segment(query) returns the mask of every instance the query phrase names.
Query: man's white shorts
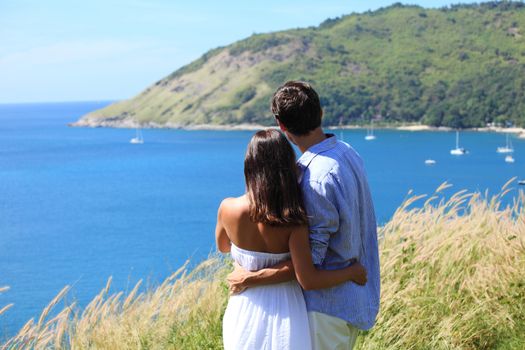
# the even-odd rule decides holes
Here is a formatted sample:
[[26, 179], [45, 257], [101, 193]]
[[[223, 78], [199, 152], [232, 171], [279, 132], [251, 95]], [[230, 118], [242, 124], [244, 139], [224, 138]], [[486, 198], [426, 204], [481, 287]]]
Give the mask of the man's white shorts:
[[310, 332], [312, 340], [312, 350], [352, 350], [355, 344], [359, 330], [347, 322], [339, 318], [318, 312], [308, 312]]

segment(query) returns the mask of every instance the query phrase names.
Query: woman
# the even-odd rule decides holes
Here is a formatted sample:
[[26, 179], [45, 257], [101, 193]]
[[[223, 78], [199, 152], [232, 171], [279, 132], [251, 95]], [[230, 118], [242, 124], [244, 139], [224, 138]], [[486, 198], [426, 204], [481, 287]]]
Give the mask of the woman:
[[247, 194], [237, 198], [227, 198], [222, 202], [218, 211], [216, 238], [218, 249], [222, 252], [231, 252], [232, 258], [245, 269], [253, 271], [276, 265], [291, 258], [297, 280], [251, 288], [240, 294], [231, 296], [223, 321], [224, 349], [310, 349], [311, 345], [306, 308], [300, 285], [305, 289], [328, 288], [350, 280], [360, 284], [366, 283], [366, 272], [360, 264], [356, 263], [344, 269], [328, 271], [316, 270], [313, 264], [308, 239], [307, 217], [302, 202], [297, 176], [295, 154], [290, 144], [282, 133], [276, 130], [270, 129], [257, 132], [252, 138], [247, 148], [244, 167]]

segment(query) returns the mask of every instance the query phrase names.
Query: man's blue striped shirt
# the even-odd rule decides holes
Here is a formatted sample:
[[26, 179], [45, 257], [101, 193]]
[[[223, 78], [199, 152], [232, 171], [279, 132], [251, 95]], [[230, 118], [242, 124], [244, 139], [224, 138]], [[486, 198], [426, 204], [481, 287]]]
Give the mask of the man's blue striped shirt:
[[303, 192], [304, 202], [309, 219], [311, 248], [314, 263], [319, 268], [328, 270], [348, 266], [353, 259], [357, 259], [367, 270], [368, 282], [364, 287], [351, 282], [347, 282], [332, 288], [312, 291], [304, 291], [308, 311], [316, 311], [340, 318], [360, 329], [368, 329], [373, 326], [379, 309], [380, 284], [379, 260], [376, 222], [373, 204], [362, 159], [352, 147], [330, 134], [325, 140], [309, 148], [298, 160], [300, 170], [300, 184]]

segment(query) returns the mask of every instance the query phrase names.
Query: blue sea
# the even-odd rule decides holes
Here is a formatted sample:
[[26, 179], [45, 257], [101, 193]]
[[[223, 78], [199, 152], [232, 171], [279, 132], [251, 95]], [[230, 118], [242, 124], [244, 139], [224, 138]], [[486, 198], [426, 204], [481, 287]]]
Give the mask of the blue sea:
[[[130, 290], [140, 278], [155, 286], [189, 259], [196, 264], [214, 251], [214, 230], [217, 206], [224, 197], [241, 195], [244, 189], [243, 160], [246, 145], [253, 131], [193, 131], [150, 129], [143, 131], [145, 143], [141, 145], [130, 144], [129, 140], [136, 135], [134, 129], [74, 128], [66, 126], [89, 111], [103, 107], [110, 102], [83, 102], [79, 103], [22, 104], [0, 105], [0, 286], [8, 285], [12, 288], [0, 296], [0, 308], [10, 302], [16, 305], [0, 317], [0, 336], [11, 335], [30, 318], [37, 316], [44, 306], [66, 285], [74, 286], [65, 301], [86, 305], [104, 286], [109, 276], [114, 278], [113, 290]], [[471, 152], [463, 157], [450, 156], [449, 150], [455, 146], [455, 132], [414, 132], [376, 130], [376, 141], [364, 141], [366, 130], [333, 130], [336, 135], [352, 145], [364, 157], [379, 223], [385, 223], [411, 190], [418, 194], [431, 193], [445, 180], [455, 186], [447, 194], [463, 189], [497, 192], [505, 182], [513, 177], [525, 178], [525, 141], [513, 138], [515, 163], [509, 165], [495, 149], [506, 142], [503, 134], [467, 132], [461, 133], [461, 144]], [[436, 166], [426, 166], [423, 162], [429, 158], [436, 160]]]

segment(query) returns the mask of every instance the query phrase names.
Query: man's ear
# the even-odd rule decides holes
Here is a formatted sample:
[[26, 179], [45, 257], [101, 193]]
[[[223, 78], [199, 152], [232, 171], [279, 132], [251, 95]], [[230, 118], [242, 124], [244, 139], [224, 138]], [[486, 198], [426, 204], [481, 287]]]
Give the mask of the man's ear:
[[281, 131], [286, 132], [287, 130], [287, 129], [281, 121], [280, 123], [280, 121], [277, 117], [276, 119], [277, 123]]
[[324, 112], [322, 108], [321, 107], [321, 111], [320, 115], [321, 119], [323, 118], [324, 114]]

